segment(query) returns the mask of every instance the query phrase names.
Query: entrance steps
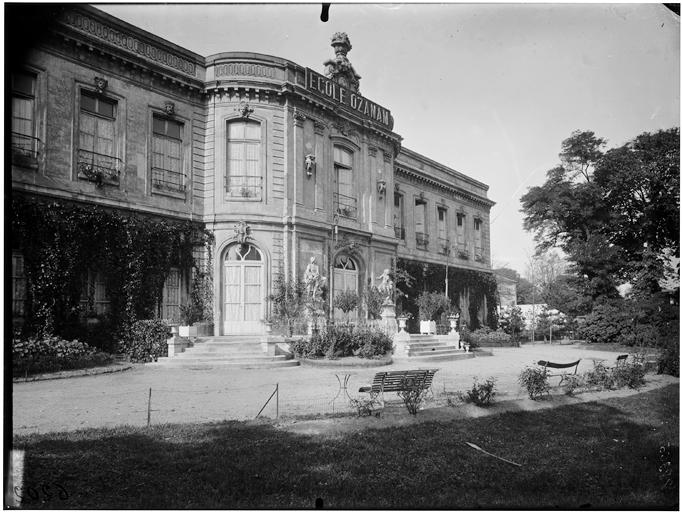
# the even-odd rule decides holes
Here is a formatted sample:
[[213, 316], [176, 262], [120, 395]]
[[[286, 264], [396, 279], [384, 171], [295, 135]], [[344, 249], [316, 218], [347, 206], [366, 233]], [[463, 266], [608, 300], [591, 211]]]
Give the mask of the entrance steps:
[[411, 334], [409, 341], [405, 340], [405, 351], [401, 354], [394, 353], [393, 359], [397, 361], [407, 361], [424, 362], [465, 359], [476, 357], [473, 353], [459, 349], [456, 342], [446, 336], [422, 335]]
[[285, 355], [270, 355], [264, 351], [262, 341], [264, 337], [249, 335], [231, 335], [229, 336], [203, 337], [197, 338], [192, 347], [188, 347], [185, 351], [172, 357], [160, 358], [157, 362], [146, 365], [154, 367], [198, 369], [220, 368], [243, 369], [261, 369], [299, 366], [298, 362]]

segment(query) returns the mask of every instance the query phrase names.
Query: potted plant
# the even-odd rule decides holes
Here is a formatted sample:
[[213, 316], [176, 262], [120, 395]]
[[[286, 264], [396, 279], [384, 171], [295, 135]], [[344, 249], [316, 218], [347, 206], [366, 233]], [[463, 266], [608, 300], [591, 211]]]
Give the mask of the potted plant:
[[179, 327], [179, 335], [183, 337], [197, 337], [198, 333], [197, 327], [194, 323], [202, 320], [202, 313], [201, 309], [193, 300], [188, 303], [180, 306], [181, 324]]
[[439, 312], [450, 308], [450, 302], [448, 297], [442, 292], [423, 292], [417, 299], [417, 306], [419, 307], [420, 329], [420, 334], [436, 334], [436, 323], [434, 319]]

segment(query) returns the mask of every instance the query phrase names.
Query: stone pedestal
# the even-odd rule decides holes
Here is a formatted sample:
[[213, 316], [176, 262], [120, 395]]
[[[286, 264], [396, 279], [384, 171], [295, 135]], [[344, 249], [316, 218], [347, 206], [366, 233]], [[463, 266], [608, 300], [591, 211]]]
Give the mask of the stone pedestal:
[[189, 338], [181, 337], [179, 335], [177, 326], [171, 327], [171, 332], [172, 336], [167, 340], [168, 352], [168, 357], [172, 357], [185, 351], [185, 350], [190, 344]]
[[389, 301], [385, 301], [382, 305], [381, 317], [382, 321], [382, 328], [385, 333], [390, 337], [398, 332], [398, 326], [396, 320], [395, 308], [395, 304]]

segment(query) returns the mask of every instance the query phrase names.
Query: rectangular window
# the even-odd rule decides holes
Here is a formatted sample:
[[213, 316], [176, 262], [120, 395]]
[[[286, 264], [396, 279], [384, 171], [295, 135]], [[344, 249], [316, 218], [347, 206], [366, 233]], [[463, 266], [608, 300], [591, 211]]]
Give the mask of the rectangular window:
[[228, 139], [227, 146], [227, 169], [225, 189], [227, 198], [232, 199], [237, 198], [241, 199], [262, 200], [262, 175], [260, 158], [261, 146], [261, 124], [254, 121], [232, 121], [227, 124]]
[[79, 177], [87, 180], [94, 181], [99, 185], [104, 183], [118, 185], [121, 166], [121, 162], [116, 156], [115, 131], [116, 101], [100, 96], [88, 91], [82, 90], [81, 95], [79, 126], [79, 139], [77, 163]]
[[466, 216], [462, 213], [457, 213], [457, 243], [459, 249], [465, 249], [466, 223]]
[[13, 251], [12, 256], [12, 313], [14, 317], [25, 317], [25, 306], [27, 295], [27, 282], [24, 271], [24, 259], [22, 254]]
[[182, 124], [173, 120], [166, 119], [155, 115], [153, 119], [152, 150], [152, 162], [151, 175], [153, 192], [165, 192], [178, 193], [184, 195], [185, 189], [185, 176], [183, 172], [182, 151]]
[[447, 208], [437, 207], [438, 219], [438, 227], [439, 251], [444, 254], [448, 254], [450, 249], [449, 244], [450, 243], [448, 235], [447, 216]]
[[479, 218], [474, 218], [474, 256], [476, 261], [483, 262], [482, 244], [481, 231], [482, 220]]
[[404, 199], [401, 193], [394, 193], [394, 221], [395, 237], [403, 240], [405, 239], [404, 220]]
[[357, 199], [354, 194], [353, 173], [353, 153], [341, 147], [335, 146], [333, 152], [336, 183], [336, 192], [334, 197], [335, 207], [338, 214], [350, 218], [357, 218]]
[[173, 323], [180, 323], [180, 302], [181, 278], [179, 269], [175, 268], [172, 268], [164, 283], [162, 308], [161, 315], [163, 319]]
[[426, 209], [427, 203], [419, 198], [415, 200], [414, 215], [415, 227], [416, 243], [417, 247], [425, 249], [428, 244], [428, 240], [429, 236], [427, 232], [427, 226]]
[[90, 270], [82, 275], [81, 280], [81, 295], [80, 304], [82, 312], [87, 316], [93, 314], [99, 316], [107, 314], [110, 309], [110, 300], [107, 293], [106, 283], [103, 273]]
[[18, 71], [11, 74], [12, 97], [11, 142], [13, 160], [16, 165], [37, 163], [37, 159], [39, 147], [39, 140], [36, 136], [35, 114], [36, 94], [36, 75], [26, 72]]

